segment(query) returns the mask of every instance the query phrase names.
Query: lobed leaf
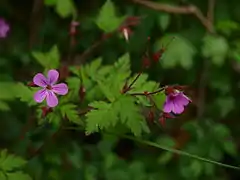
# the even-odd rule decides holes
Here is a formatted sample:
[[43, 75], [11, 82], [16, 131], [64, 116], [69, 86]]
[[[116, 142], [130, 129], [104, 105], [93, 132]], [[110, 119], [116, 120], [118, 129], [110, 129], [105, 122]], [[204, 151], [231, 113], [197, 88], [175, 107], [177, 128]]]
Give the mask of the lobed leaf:
[[195, 47], [186, 39], [182, 37], [178, 36], [166, 36], [161, 39], [155, 44], [155, 49], [159, 51], [162, 46], [166, 46], [171, 40], [174, 37], [177, 39], [175, 40], [169, 44], [164, 54], [163, 55], [163, 59], [159, 62], [161, 62], [163, 67], [166, 68], [172, 68], [178, 65], [180, 65], [184, 68], [186, 69], [190, 69], [192, 67], [193, 63], [193, 57], [195, 56], [196, 52]]
[[70, 122], [72, 122], [76, 124], [82, 125], [83, 124], [81, 120], [77, 110], [76, 111], [77, 107], [77, 106], [73, 104], [64, 104], [66, 105], [62, 105], [60, 108], [61, 113], [64, 118], [66, 116]]
[[105, 101], [97, 101], [90, 103], [89, 106], [95, 108], [86, 114], [86, 133], [88, 134], [99, 131], [99, 129], [109, 128], [111, 126], [115, 126], [118, 120], [116, 113], [114, 110], [114, 107], [113, 109], [112, 104], [104, 102]]
[[123, 21], [125, 17], [117, 17], [115, 7], [112, 1], [110, 0], [106, 0], [105, 4], [101, 7], [101, 9], [97, 17], [96, 22], [97, 26], [101, 29], [106, 33], [112, 32], [113, 31], [117, 29]]
[[45, 53], [39, 52], [32, 52], [33, 57], [35, 58], [37, 62], [45, 68], [48, 69], [57, 69], [59, 67], [60, 55], [59, 51], [56, 45], [55, 45], [49, 50], [50, 51]]
[[18, 156], [12, 154], [8, 154], [7, 151], [8, 150], [2, 150], [0, 153], [0, 169], [2, 169], [4, 171], [11, 171], [16, 169], [17, 168], [22, 168], [27, 162], [22, 158]]

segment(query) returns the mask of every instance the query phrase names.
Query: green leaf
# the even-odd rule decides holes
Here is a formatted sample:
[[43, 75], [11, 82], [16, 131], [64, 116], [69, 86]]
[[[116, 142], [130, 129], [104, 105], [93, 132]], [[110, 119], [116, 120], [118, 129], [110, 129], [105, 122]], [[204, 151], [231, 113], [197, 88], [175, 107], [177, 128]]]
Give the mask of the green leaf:
[[58, 0], [44, 0], [44, 4], [48, 6], [51, 6], [56, 5], [57, 1]]
[[217, 22], [216, 29], [227, 35], [230, 35], [233, 31], [238, 30], [240, 29], [240, 27], [239, 23], [236, 22], [231, 20], [224, 20]]
[[168, 152], [164, 152], [160, 157], [159, 155], [158, 162], [160, 164], [164, 164], [162, 165], [166, 164], [172, 159], [173, 155], [172, 153]]
[[164, 68], [172, 68], [178, 65], [180, 65], [184, 68], [186, 69], [190, 69], [192, 67], [193, 63], [193, 58], [196, 53], [195, 47], [186, 39], [182, 37], [178, 36], [166, 36], [159, 41], [155, 44], [156, 51], [157, 50], [158, 50], [163, 46], [161, 45], [165, 45], [169, 43], [173, 37], [177, 38], [176, 39], [168, 45], [167, 49], [163, 55], [163, 59], [160, 62]]
[[79, 90], [81, 85], [81, 81], [79, 77], [70, 77], [66, 79], [66, 81], [68, 85], [69, 89], [69, 94], [68, 92], [67, 96], [62, 97], [61, 100], [65, 97], [66, 97], [66, 102], [70, 101], [69, 100], [69, 99], [73, 101], [74, 102], [78, 102], [79, 100]]
[[[110, 73], [106, 75], [105, 78], [98, 78], [99, 80], [97, 82], [103, 94], [107, 97], [109, 101], [113, 102], [116, 99], [121, 95], [121, 91], [127, 79], [130, 75], [131, 71], [130, 70], [130, 57], [128, 53], [120, 57], [118, 61], [116, 61], [111, 69], [112, 70], [108, 72]], [[109, 70], [108, 68], [107, 71]]]
[[0, 179], [3, 180], [8, 180], [8, 179], [7, 175], [3, 174], [5, 173], [0, 171]]
[[189, 167], [191, 170], [193, 177], [199, 177], [201, 174], [203, 170], [203, 164], [200, 162], [196, 160], [194, 160], [193, 162], [192, 160], [190, 167]]
[[8, 150], [2, 150], [0, 153], [0, 169], [4, 170], [5, 171], [11, 171], [16, 169], [17, 168], [21, 168], [25, 165], [26, 165], [27, 162], [22, 158], [18, 156], [16, 156], [12, 154], [8, 154], [7, 151]]
[[166, 96], [164, 92], [162, 92], [152, 95], [152, 98], [155, 104], [159, 110], [162, 110], [164, 103], [166, 99]]
[[163, 31], [166, 30], [170, 23], [170, 15], [167, 13], [161, 13], [158, 17], [158, 23], [161, 28]]
[[219, 113], [223, 118], [227, 116], [225, 115], [228, 115], [229, 111], [230, 113], [232, 109], [233, 110], [235, 106], [235, 99], [231, 96], [227, 96], [229, 97], [223, 97], [217, 98], [216, 103], [218, 107], [218, 108], [220, 111]]
[[204, 44], [202, 50], [203, 55], [207, 58], [211, 58], [212, 62], [217, 65], [220, 66], [224, 64], [228, 51], [229, 47], [227, 41], [224, 37], [218, 36], [207, 35], [204, 39]]
[[[159, 85], [159, 84], [155, 83], [157, 82], [152, 81], [148, 81], [148, 75], [143, 73], [137, 80], [134, 84], [132, 88], [134, 88], [128, 92], [131, 93], [142, 93], [146, 91], [148, 92], [152, 92], [156, 90]], [[141, 104], [145, 105], [146, 106], [150, 105], [149, 100], [149, 99], [144, 96], [137, 96], [137, 98]], [[133, 82], [134, 78], [135, 79], [136, 75], [135, 76], [134, 75], [132, 79], [131, 77], [128, 82]]]
[[18, 172], [7, 173], [8, 180], [32, 180], [32, 178], [28, 175], [22, 172], [18, 171]]
[[73, 0], [57, 0], [56, 6], [56, 10], [59, 15], [63, 18], [69, 17], [70, 16], [74, 14], [75, 12], [74, 5], [72, 1]]
[[[6, 99], [6, 101], [15, 99], [16, 84], [12, 82], [0, 82], [0, 110], [6, 111], [10, 110], [10, 108], [6, 102], [5, 101]], [[3, 99], [4, 101], [2, 101]]]
[[127, 53], [126, 53], [118, 59], [119, 60], [115, 62], [114, 65], [113, 71], [109, 75], [108, 79], [108, 83], [109, 87], [111, 90], [116, 96], [117, 98], [120, 94], [121, 90], [126, 82], [127, 78], [129, 78], [130, 74], [131, 74], [130, 67], [130, 55]]
[[222, 149], [221, 149], [217, 146], [213, 144], [209, 147], [209, 157], [215, 160], [221, 160], [223, 156], [223, 153]]
[[9, 111], [10, 109], [10, 108], [7, 103], [3, 102], [5, 101], [0, 101], [0, 112], [1, 110], [4, 111]]
[[229, 128], [226, 126], [222, 124], [215, 124], [212, 130], [216, 135], [219, 139], [224, 139], [230, 137], [231, 134]]
[[59, 127], [61, 122], [61, 117], [56, 113], [54, 112], [47, 115], [47, 117], [48, 121], [56, 128], [58, 128]]
[[168, 136], [164, 136], [162, 137], [157, 139], [157, 142], [160, 144], [170, 147], [174, 147], [176, 144], [173, 138], [172, 138]]
[[86, 114], [86, 133], [89, 134], [94, 132], [98, 132], [100, 128], [101, 130], [107, 128], [111, 126], [115, 126], [118, 120], [116, 112], [114, 112], [114, 107], [113, 109], [112, 104], [104, 102], [105, 101], [97, 101], [90, 103], [89, 106], [95, 108]]
[[77, 110], [76, 111], [77, 107], [77, 106], [73, 104], [66, 104], [61, 106], [60, 105], [60, 110], [63, 117], [65, 117], [66, 116], [70, 122], [72, 122], [76, 124], [82, 125], [84, 123], [81, 120]]
[[0, 99], [3, 100], [11, 100], [15, 98], [14, 96], [15, 94], [16, 88], [16, 84], [12, 82], [0, 82]]
[[139, 107], [135, 104], [134, 97], [130, 96], [126, 96], [122, 95], [113, 105], [116, 113], [117, 111], [120, 118], [121, 123], [127, 126], [135, 136], [139, 136], [143, 133], [141, 132], [147, 132], [151, 131], [149, 130], [144, 117], [140, 112]]
[[[102, 92], [109, 101], [112, 102], [114, 101], [116, 96], [114, 94], [111, 90], [109, 85], [106, 84], [101, 82], [101, 81], [96, 82], [98, 83], [98, 85]], [[120, 90], [119, 93], [120, 95]]]
[[44, 68], [49, 69], [57, 69], [59, 67], [60, 55], [59, 51], [56, 45], [54, 45], [50, 50], [50, 51], [46, 53], [38, 52], [32, 52], [33, 57], [37, 60], [37, 62], [43, 66]]
[[[30, 88], [21, 83], [17, 83], [19, 84], [16, 84], [16, 91], [15, 96], [16, 98], [20, 98], [20, 101], [25, 102], [27, 102], [30, 106], [38, 104], [34, 101], [33, 97], [35, 92], [32, 90], [33, 88]], [[37, 89], [39, 88], [34, 88], [36, 89]]]
[[105, 4], [101, 7], [100, 13], [99, 13], [97, 18], [96, 21], [97, 26], [105, 32], [108, 33], [113, 31], [117, 29], [123, 21], [125, 17], [120, 18], [116, 16], [116, 13], [114, 5], [111, 0], [106, 0]]
[[229, 140], [224, 140], [222, 144], [224, 151], [229, 154], [236, 157], [237, 155], [237, 149], [236, 145], [233, 141]]
[[99, 79], [98, 74], [98, 70], [100, 69], [102, 62], [102, 58], [100, 57], [96, 59], [89, 64], [85, 66], [84, 70], [89, 77], [94, 80], [98, 80]]

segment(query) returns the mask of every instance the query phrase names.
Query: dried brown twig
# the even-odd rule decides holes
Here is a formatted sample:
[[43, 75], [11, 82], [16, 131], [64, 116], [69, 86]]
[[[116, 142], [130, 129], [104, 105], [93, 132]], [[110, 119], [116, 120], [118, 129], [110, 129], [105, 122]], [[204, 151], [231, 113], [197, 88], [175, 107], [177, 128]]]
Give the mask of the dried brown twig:
[[133, 2], [144, 6], [157, 11], [163, 11], [168, 13], [179, 14], [190, 14], [195, 15], [204, 26], [207, 30], [208, 32], [213, 33], [214, 33], [214, 29], [213, 25], [209, 19], [203, 15], [203, 14], [197, 7], [193, 5], [183, 6], [176, 6], [163, 3], [154, 2], [146, 0], [130, 0], [133, 1]]

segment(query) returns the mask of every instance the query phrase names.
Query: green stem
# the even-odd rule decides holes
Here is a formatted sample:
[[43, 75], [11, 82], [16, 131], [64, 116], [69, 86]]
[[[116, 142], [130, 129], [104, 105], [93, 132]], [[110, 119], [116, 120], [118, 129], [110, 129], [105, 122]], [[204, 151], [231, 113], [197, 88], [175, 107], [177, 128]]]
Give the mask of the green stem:
[[215, 161], [211, 160], [195, 155], [182, 151], [175, 149], [170, 148], [153, 142], [139, 139], [131, 136], [125, 135], [118, 135], [121, 137], [132, 140], [136, 142], [137, 142], [150, 146], [167, 151], [171, 152], [172, 153], [177, 153], [175, 154], [186, 156], [192, 158], [209, 163], [224, 167], [233, 169], [240, 170], [240, 167], [229, 165]]
[[[236, 169], [236, 170], [240, 170], [240, 167], [229, 165], [215, 161], [204, 158], [196, 155], [192, 154], [179, 150], [167, 147], [150, 141], [144, 140], [139, 139], [135, 137], [127, 135], [121, 135], [116, 133], [108, 132], [106, 133], [108, 134], [115, 135], [120, 137], [135, 141], [136, 142], [138, 142], [142, 144], [160, 149], [173, 153], [180, 155], [186, 156], [201, 161], [208, 163], [209, 163], [220, 166], [227, 168]], [[64, 129], [75, 130], [80, 129], [82, 128], [69, 127], [68, 128], [64, 128]]]

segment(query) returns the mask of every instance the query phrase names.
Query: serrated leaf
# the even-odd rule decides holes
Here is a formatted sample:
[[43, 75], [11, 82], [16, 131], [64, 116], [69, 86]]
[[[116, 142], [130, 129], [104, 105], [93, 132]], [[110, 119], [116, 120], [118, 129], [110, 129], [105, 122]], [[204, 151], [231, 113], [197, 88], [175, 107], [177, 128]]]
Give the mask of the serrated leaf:
[[[156, 90], [159, 85], [156, 82], [152, 81], [148, 81], [148, 75], [143, 73], [137, 80], [134, 84], [132, 88], [133, 89], [128, 92], [131, 93], [142, 93], [146, 91], [148, 92], [152, 92]], [[136, 96], [138, 100], [142, 105], [146, 106], [150, 105], [149, 100], [149, 99], [144, 96]], [[131, 81], [132, 83], [136, 76], [135, 74], [132, 79], [131, 77], [128, 82], [130, 83]]]
[[61, 118], [58, 114], [54, 113], [51, 113], [47, 115], [47, 118], [50, 123], [55, 127], [58, 128], [61, 122]]
[[107, 128], [111, 126], [115, 126], [118, 120], [116, 113], [114, 111], [114, 107], [113, 109], [112, 104], [104, 102], [105, 101], [96, 101], [89, 104], [90, 107], [97, 108], [92, 110], [86, 114], [86, 133], [88, 134], [99, 131], [99, 129], [103, 129]]
[[69, 93], [67, 94], [68, 95], [63, 97], [67, 97], [66, 101], [70, 100], [69, 99], [69, 98], [78, 101], [79, 99], [79, 90], [81, 85], [81, 81], [80, 78], [76, 77], [71, 77], [67, 78], [66, 82], [67, 82], [69, 89]]
[[39, 64], [41, 64], [44, 68], [49, 69], [57, 69], [59, 67], [60, 55], [57, 47], [56, 45], [52, 47], [49, 52], [45, 53], [39, 52], [32, 52], [33, 57], [36, 59]]
[[116, 61], [111, 69], [111, 72], [103, 78], [102, 79], [98, 78], [99, 79], [97, 82], [103, 94], [112, 102], [116, 99], [121, 95], [121, 91], [127, 79], [130, 75], [130, 58], [129, 54], [125, 54], [119, 58], [118, 61]]
[[100, 56], [99, 58], [98, 58], [93, 61], [88, 65], [85, 66], [85, 69], [84, 69], [86, 73], [91, 79], [96, 80], [98, 79], [98, 76], [97, 76], [99, 68], [101, 67], [102, 59]]
[[74, 14], [75, 12], [74, 5], [72, 1], [73, 0], [57, 0], [56, 6], [56, 10], [59, 15], [63, 18], [69, 17], [70, 16]]
[[184, 38], [179, 36], [165, 36], [159, 41], [155, 44], [155, 49], [158, 50], [164, 45], [168, 44], [170, 40], [174, 37], [176, 38], [175, 40], [168, 45], [167, 49], [163, 55], [163, 58], [160, 62], [164, 68], [172, 68], [178, 65], [180, 65], [184, 68], [186, 69], [190, 69], [192, 67], [193, 63], [193, 58], [196, 53], [196, 49], [195, 48], [191, 43]]
[[[100, 81], [97, 82], [100, 89], [107, 99], [111, 102], [113, 102], [114, 101], [116, 96], [115, 96], [111, 90], [110, 86], [108, 86], [108, 85], [103, 83]], [[119, 93], [120, 95], [120, 90]]]
[[113, 73], [109, 74], [108, 80], [108, 84], [112, 92], [118, 97], [119, 94], [120, 96], [120, 93], [123, 87], [126, 82], [127, 78], [129, 77], [131, 73], [130, 68], [130, 55], [127, 53], [126, 53], [118, 59], [119, 60], [114, 63]]
[[[34, 94], [36, 91], [34, 91], [30, 88], [21, 83], [18, 83], [16, 86], [16, 90], [17, 90], [15, 94], [16, 99], [17, 98], [20, 98], [20, 101], [25, 102], [26, 102], [30, 105], [35, 105], [37, 104], [34, 100], [33, 98]], [[37, 91], [37, 88], [36, 89]]]
[[69, 71], [73, 73], [75, 75], [79, 77], [80, 77], [80, 73], [81, 69], [79, 66], [70, 66], [69, 69]]
[[7, 173], [8, 180], [32, 180], [32, 179], [29, 175], [24, 173], [20, 171], [17, 172]]
[[144, 117], [140, 112], [139, 107], [135, 104], [134, 97], [130, 96], [125, 96], [123, 95], [113, 104], [115, 111], [119, 115], [121, 123], [127, 126], [135, 136], [140, 136], [145, 130], [145, 132], [149, 132], [149, 130]]
[[105, 4], [102, 6], [100, 12], [97, 17], [96, 22], [97, 26], [105, 32], [108, 33], [113, 31], [118, 28], [123, 21], [125, 17], [120, 18], [116, 16], [116, 11], [114, 5], [111, 0], [106, 0]]
[[202, 50], [203, 55], [208, 58], [211, 58], [212, 62], [217, 65], [221, 66], [224, 62], [226, 58], [228, 51], [229, 47], [227, 41], [224, 37], [218, 36], [207, 35], [204, 39], [204, 44]]
[[12, 154], [8, 154], [7, 151], [8, 150], [2, 150], [0, 153], [0, 169], [4, 170], [5, 171], [11, 171], [17, 168], [20, 168], [24, 166], [27, 162], [22, 158], [18, 156]]
[[77, 106], [73, 104], [64, 104], [66, 105], [62, 105], [60, 108], [60, 112], [61, 111], [63, 117], [65, 117], [66, 116], [70, 122], [72, 122], [76, 124], [82, 125], [84, 123], [81, 120], [79, 114], [78, 116]]

